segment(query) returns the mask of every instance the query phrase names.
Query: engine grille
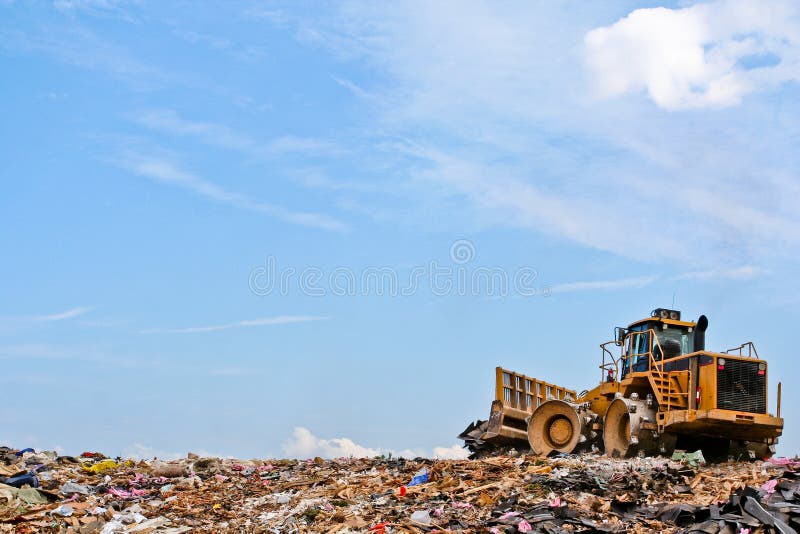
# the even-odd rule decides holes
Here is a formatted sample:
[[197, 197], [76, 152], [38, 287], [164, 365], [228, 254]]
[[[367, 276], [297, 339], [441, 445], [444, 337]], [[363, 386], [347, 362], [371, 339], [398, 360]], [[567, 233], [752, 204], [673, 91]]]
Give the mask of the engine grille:
[[758, 375], [759, 362], [726, 359], [725, 369], [717, 369], [717, 408], [737, 411], [762, 414], [766, 413], [766, 375]]

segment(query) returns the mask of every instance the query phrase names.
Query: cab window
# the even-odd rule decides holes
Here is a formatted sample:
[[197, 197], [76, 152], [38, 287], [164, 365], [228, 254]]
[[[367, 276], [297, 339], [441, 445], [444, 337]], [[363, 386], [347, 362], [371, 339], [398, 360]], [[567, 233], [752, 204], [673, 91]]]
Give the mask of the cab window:
[[626, 356], [623, 361], [622, 377], [626, 376], [630, 372], [639, 372], [646, 371], [649, 366], [649, 353], [651, 349], [651, 337], [648, 331], [652, 326], [649, 324], [633, 326], [630, 331], [625, 344], [625, 352]]
[[693, 334], [685, 327], [679, 327], [668, 325], [666, 329], [656, 328], [656, 334], [664, 354], [665, 359], [675, 357], [693, 352]]

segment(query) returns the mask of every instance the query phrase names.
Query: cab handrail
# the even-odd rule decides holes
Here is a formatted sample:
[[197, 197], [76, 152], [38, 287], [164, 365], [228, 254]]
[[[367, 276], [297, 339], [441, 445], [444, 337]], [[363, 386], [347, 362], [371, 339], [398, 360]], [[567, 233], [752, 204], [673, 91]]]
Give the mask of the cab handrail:
[[738, 346], [724, 351], [725, 354], [732, 354], [736, 351], [740, 357], [746, 357], [751, 358], [760, 359], [754, 344], [752, 341], [748, 341]]
[[[674, 397], [686, 396], [686, 405], [689, 406], [690, 395], [689, 388], [684, 392], [677, 390], [673, 387], [673, 377], [686, 373], [687, 384], [691, 384], [691, 370], [665, 371], [664, 366], [668, 360], [664, 356], [664, 352], [655, 330], [649, 329], [644, 331], [630, 332], [626, 335], [621, 349], [622, 355], [620, 359], [628, 359], [628, 373], [637, 372], [632, 368], [631, 359], [635, 356], [647, 357], [648, 369], [652, 376], [650, 380], [656, 392], [660, 397], [659, 404], [663, 406], [666, 411], [671, 411]], [[644, 353], [632, 352], [635, 345], [636, 336], [644, 336], [648, 337], [646, 345], [649, 349]], [[653, 348], [657, 348], [661, 358], [656, 360]], [[627, 345], [632, 351], [625, 355], [624, 351]]]

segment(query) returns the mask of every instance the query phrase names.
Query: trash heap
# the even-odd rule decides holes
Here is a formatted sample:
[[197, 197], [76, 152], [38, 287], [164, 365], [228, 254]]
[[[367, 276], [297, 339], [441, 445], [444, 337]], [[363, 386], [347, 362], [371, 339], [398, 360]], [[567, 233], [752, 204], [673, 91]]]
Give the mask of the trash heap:
[[235, 532], [361, 532], [380, 534], [399, 532], [581, 533], [608, 532], [756, 533], [765, 532], [793, 533], [800, 530], [800, 461], [784, 459], [705, 465], [701, 454], [676, 453], [672, 458], [611, 459], [600, 455], [566, 455], [547, 459], [515, 455], [472, 460], [444, 460], [387, 458], [322, 460], [243, 460], [189, 456], [175, 461], [112, 459], [91, 451], [77, 457], [0, 447], [0, 532], [132, 533]]

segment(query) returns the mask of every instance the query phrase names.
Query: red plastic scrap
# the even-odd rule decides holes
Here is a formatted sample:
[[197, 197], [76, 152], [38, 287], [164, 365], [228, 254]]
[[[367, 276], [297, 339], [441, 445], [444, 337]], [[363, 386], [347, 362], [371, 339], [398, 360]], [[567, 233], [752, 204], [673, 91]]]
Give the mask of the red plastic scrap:
[[389, 522], [381, 522], [368, 529], [369, 532], [374, 532], [377, 534], [385, 534], [385, 529], [389, 524]]

